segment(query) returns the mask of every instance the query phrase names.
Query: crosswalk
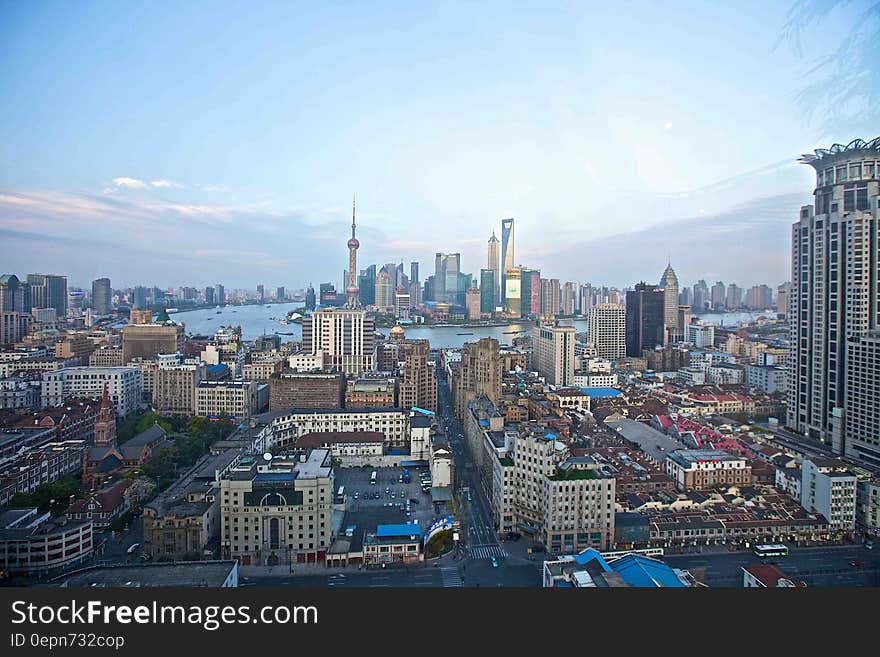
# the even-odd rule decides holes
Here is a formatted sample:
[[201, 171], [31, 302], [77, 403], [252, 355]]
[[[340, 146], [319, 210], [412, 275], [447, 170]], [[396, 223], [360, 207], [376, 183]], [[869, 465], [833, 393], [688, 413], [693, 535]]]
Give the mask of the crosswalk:
[[463, 585], [461, 577], [457, 568], [453, 567], [444, 567], [440, 569], [443, 583], [443, 587], [462, 587]]
[[469, 553], [472, 558], [478, 559], [482, 558], [487, 559], [493, 556], [497, 558], [510, 556], [501, 546], [495, 545], [483, 545], [469, 548]]

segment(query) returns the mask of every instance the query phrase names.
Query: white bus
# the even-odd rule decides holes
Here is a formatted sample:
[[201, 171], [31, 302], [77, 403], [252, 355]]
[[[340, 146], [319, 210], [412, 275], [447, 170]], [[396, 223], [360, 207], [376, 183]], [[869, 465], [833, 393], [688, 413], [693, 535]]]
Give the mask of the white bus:
[[760, 557], [786, 556], [789, 554], [789, 550], [787, 546], [780, 544], [766, 544], [762, 545], [756, 545], [754, 549], [755, 554]]
[[337, 493], [335, 503], [340, 504], [344, 503], [344, 486], [340, 486]]
[[377, 472], [372, 470], [370, 483], [372, 484], [376, 484], [377, 482]]

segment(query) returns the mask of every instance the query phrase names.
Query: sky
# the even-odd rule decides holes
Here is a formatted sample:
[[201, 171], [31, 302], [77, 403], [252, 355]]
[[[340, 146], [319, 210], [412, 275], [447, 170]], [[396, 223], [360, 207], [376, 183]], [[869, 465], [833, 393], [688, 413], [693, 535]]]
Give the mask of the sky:
[[141, 284], [168, 287], [222, 283], [228, 288], [297, 287], [328, 281], [342, 285], [353, 193], [357, 195], [359, 265], [419, 260], [423, 279], [432, 272], [434, 252], [460, 252], [465, 273], [486, 267], [486, 241], [504, 217], [515, 217], [515, 261], [554, 278], [622, 287], [658, 279], [670, 259], [683, 285], [698, 280], [777, 285], [789, 277], [790, 226], [813, 193], [813, 169], [796, 161], [800, 154], [856, 138], [871, 139], [858, 121], [807, 113], [797, 95], [811, 82], [814, 65], [841, 44], [822, 35], [845, 34], [862, 9], [859, 2], [846, 3], [803, 31], [800, 50], [782, 37], [789, 2], [635, 2], [402, 2], [0, 2], [0, 273], [67, 273], [71, 286], [109, 275], [115, 288]]

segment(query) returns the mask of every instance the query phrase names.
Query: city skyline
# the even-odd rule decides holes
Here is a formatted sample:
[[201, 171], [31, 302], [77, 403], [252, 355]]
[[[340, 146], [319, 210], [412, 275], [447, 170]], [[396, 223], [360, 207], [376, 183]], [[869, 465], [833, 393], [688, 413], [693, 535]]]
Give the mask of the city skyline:
[[[65, 21], [65, 7], [8, 9], [0, 81], [21, 102], [1, 108], [0, 135], [11, 156], [0, 167], [0, 235], [9, 246], [6, 271], [44, 270], [63, 257], [72, 280], [82, 284], [105, 275], [127, 286], [138, 282], [211, 284], [222, 277], [234, 288], [270, 281], [336, 280], [337, 235], [347, 228], [346, 198], [359, 189], [364, 262], [430, 261], [433, 252], [462, 252], [462, 270], [477, 274], [485, 258], [485, 240], [504, 216], [517, 218], [517, 262], [568, 280], [602, 280], [617, 285], [654, 277], [654, 267], [614, 248], [622, 241], [645, 239], [662, 257], [671, 256], [683, 281], [700, 278], [777, 283], [787, 279], [788, 224], [808, 197], [810, 173], [796, 158], [818, 146], [872, 136], [857, 119], [840, 120], [833, 131], [814, 126], [794, 98], [812, 62], [834, 46], [818, 39], [807, 58], [776, 45], [786, 20], [785, 8], [761, 8], [767, 19], [757, 26], [748, 12], [723, 7], [698, 17], [688, 3], [661, 10], [673, 34], [632, 25], [620, 9], [604, 7], [506, 11], [501, 22], [490, 12], [472, 16], [470, 28], [444, 44], [420, 37], [426, 21], [435, 28], [460, 24], [463, 7], [386, 9], [366, 18], [356, 10], [326, 9], [298, 18], [304, 29], [288, 44], [288, 33], [247, 15], [245, 6], [227, 5], [219, 16], [201, 16], [155, 54], [155, 40], [188, 16], [161, 17], [119, 7], [79, 7], [74, 21]], [[222, 28], [222, 21], [239, 25], [241, 38], [225, 51], [193, 46], [194, 29]], [[369, 49], [358, 30], [339, 40], [336, 33], [362, 19], [397, 32], [382, 50]], [[717, 34], [719, 21], [745, 42], [698, 65], [689, 54], [704, 49]], [[130, 75], [142, 62], [160, 69], [180, 57], [201, 72], [168, 78], [152, 72]], [[502, 35], [524, 40], [528, 56], [487, 52], [485, 44]], [[824, 22], [825, 31], [847, 25], [855, 10], [841, 7]], [[612, 45], [629, 54], [615, 57], [615, 77], [602, 75]], [[324, 77], [304, 74], [318, 64], [336, 69]], [[244, 96], [274, 100], [254, 112]], [[273, 7], [280, 26], [292, 8]], [[88, 41], [102, 57], [75, 47]], [[400, 91], [402, 103], [389, 104], [390, 93]], [[647, 19], [659, 9], [638, 6]], [[126, 27], [137, 13], [138, 32]], [[747, 251], [750, 267], [739, 273]], [[64, 105], [65, 121], [54, 110]]]

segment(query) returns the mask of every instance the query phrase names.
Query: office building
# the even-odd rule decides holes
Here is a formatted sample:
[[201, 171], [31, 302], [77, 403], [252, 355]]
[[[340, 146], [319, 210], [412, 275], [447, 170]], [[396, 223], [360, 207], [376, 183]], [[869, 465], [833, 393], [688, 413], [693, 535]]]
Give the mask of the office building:
[[541, 284], [540, 271], [525, 267], [520, 267], [520, 287], [521, 313], [522, 317], [533, 317], [539, 315], [541, 311]]
[[57, 317], [62, 318], [66, 317], [68, 304], [67, 280], [66, 276], [39, 274], [29, 274], [26, 279], [29, 288], [31, 308], [55, 308]]
[[109, 278], [101, 278], [92, 282], [92, 297], [91, 301], [94, 315], [109, 315], [112, 311], [112, 295], [111, 282]]
[[533, 366], [549, 385], [558, 386], [568, 386], [573, 384], [575, 361], [574, 345], [575, 341], [575, 326], [537, 326], [532, 329]]
[[575, 294], [574, 293], [574, 283], [570, 282], [566, 282], [562, 288], [562, 303], [561, 307], [563, 315], [568, 316], [574, 315]]
[[501, 396], [502, 363], [498, 341], [492, 338], [482, 338], [476, 342], [465, 344], [461, 351], [461, 360], [458, 367], [453, 373], [453, 388], [456, 417], [460, 419], [464, 417], [468, 404], [477, 397], [484, 396], [494, 403], [500, 402]]
[[201, 380], [207, 377], [207, 369], [205, 365], [195, 362], [185, 362], [178, 354], [176, 358], [163, 358], [158, 361], [154, 374], [152, 396], [152, 404], [155, 412], [162, 415], [192, 416], [195, 410], [195, 390]]
[[555, 317], [560, 314], [561, 308], [560, 304], [561, 298], [561, 294], [560, 283], [558, 279], [541, 279], [541, 314], [546, 317]]
[[657, 286], [639, 282], [632, 291], [628, 291], [626, 295], [626, 356], [637, 357], [641, 356], [644, 350], [651, 350], [664, 343], [665, 328], [664, 323], [664, 291]]
[[302, 409], [337, 409], [342, 407], [346, 382], [344, 377], [341, 373], [283, 371], [269, 380], [269, 405], [270, 411], [295, 408]]
[[772, 290], [768, 285], [756, 285], [751, 287], [746, 294], [745, 305], [748, 310], [765, 310], [772, 308]]
[[665, 336], [664, 345], [680, 340], [682, 328], [679, 324], [678, 310], [679, 282], [676, 274], [669, 263], [663, 273], [660, 280], [659, 286], [663, 289], [664, 309], [664, 320]]
[[521, 282], [519, 268], [511, 268], [506, 271], [505, 276], [505, 286], [504, 299], [505, 315], [510, 318], [518, 318], [522, 317]]
[[30, 312], [30, 308], [24, 309], [16, 306], [16, 298], [20, 297], [19, 290], [23, 287], [20, 281], [15, 274], [5, 274], [0, 277], [0, 312]]
[[[880, 464], [880, 446], [860, 440], [848, 441], [845, 413], [851, 378], [847, 361], [847, 353], [862, 362], [856, 367], [868, 367], [871, 338], [848, 347], [847, 341], [880, 329], [880, 291], [877, 286], [880, 257], [877, 246], [880, 241], [880, 188], [880, 138], [868, 143], [856, 140], [845, 146], [838, 144], [802, 157], [801, 161], [811, 165], [817, 171], [813, 205], [801, 207], [799, 220], [792, 226], [792, 276], [788, 303], [791, 351], [789, 362], [787, 425], [797, 431], [830, 443], [834, 452]], [[870, 428], [856, 428], [858, 415], [849, 428], [855, 436], [870, 436]], [[859, 380], [880, 378], [880, 373], [858, 370]], [[861, 393], [853, 389], [854, 400]]]
[[880, 330], [874, 330], [854, 336], [847, 341], [846, 365], [847, 369], [845, 414], [844, 412], [845, 455], [862, 461], [871, 466], [880, 467]]
[[787, 319], [788, 315], [788, 297], [790, 290], [790, 283], [785, 283], [777, 287], [777, 300], [776, 304], [777, 310], [777, 316], [783, 319]]
[[310, 284], [306, 291], [305, 298], [305, 309], [308, 311], [314, 311], [316, 307], [317, 303], [315, 291], [312, 285]]
[[13, 344], [22, 340], [28, 333], [32, 317], [29, 313], [12, 312], [0, 311], [0, 345], [7, 344]]
[[126, 364], [137, 358], [150, 360], [161, 354], [183, 353], [185, 339], [184, 324], [129, 324], [121, 329], [122, 338], [123, 360]]
[[718, 449], [679, 449], [667, 455], [664, 464], [666, 473], [674, 479], [679, 490], [704, 490], [721, 485], [748, 486], [752, 484], [752, 476], [751, 467], [746, 459]]
[[743, 302], [742, 297], [742, 289], [734, 283], [730, 283], [727, 288], [725, 300], [725, 305], [728, 310], [735, 310], [739, 309]]
[[[501, 279], [500, 262], [500, 243], [493, 230], [492, 235], [488, 242], [487, 269], [493, 273], [493, 286], [490, 298], [494, 300], [493, 303], [500, 303], [501, 297], [499, 288]], [[489, 311], [483, 312], [494, 312], [494, 307]], [[481, 282], [481, 290], [484, 288]]]
[[258, 388], [261, 384], [251, 381], [219, 381], [203, 380], [196, 386], [195, 397], [194, 414], [203, 417], [226, 417], [238, 420], [248, 419], [259, 411]]
[[298, 455], [279, 457], [266, 461], [257, 456], [245, 456], [220, 481], [220, 513], [222, 520], [220, 542], [222, 558], [236, 559], [243, 565], [269, 566], [324, 561], [331, 542], [334, 480], [330, 449], [314, 449]]
[[711, 299], [709, 295], [709, 289], [705, 280], [700, 279], [693, 287], [693, 295], [692, 306], [695, 312], [699, 313], [711, 309]]
[[480, 312], [486, 314], [490, 314], [495, 311], [496, 303], [496, 271], [490, 268], [488, 269], [481, 269], [480, 276]]
[[847, 468], [846, 464], [839, 460], [817, 457], [804, 458], [801, 468], [801, 504], [806, 510], [821, 514], [828, 520], [830, 529], [849, 533], [855, 529], [856, 515], [857, 488], [858, 478]]
[[514, 218], [502, 219], [502, 231], [500, 261], [500, 282], [502, 306], [506, 307], [507, 281], [507, 272], [515, 267], [514, 250]]
[[102, 394], [106, 385], [117, 415], [123, 417], [141, 408], [143, 383], [137, 367], [108, 367], [104, 368], [83, 366], [84, 367], [71, 367], [42, 373], [41, 401], [42, 407], [59, 406], [72, 397], [96, 397]]
[[626, 354], [626, 310], [623, 305], [603, 303], [592, 307], [589, 311], [589, 337], [595, 348], [597, 357], [612, 360], [623, 358]]
[[391, 276], [384, 268], [378, 272], [375, 285], [375, 305], [377, 309], [383, 312], [390, 312], [394, 307], [394, 290]]
[[[225, 289], [223, 285], [218, 283], [214, 287], [214, 301], [216, 304], [221, 306], [226, 304], [226, 300]], [[154, 305], [157, 301], [154, 295]]]
[[336, 309], [328, 309], [315, 312], [303, 320], [303, 347], [305, 352], [315, 355], [320, 349], [324, 357], [324, 368], [341, 370], [348, 376], [356, 376], [375, 369], [375, 321], [362, 310]]
[[415, 407], [438, 412], [438, 385], [434, 361], [430, 356], [430, 346], [428, 340], [408, 340], [401, 343], [400, 350], [403, 355], [403, 364], [398, 367], [399, 404], [401, 408], [408, 409]]

